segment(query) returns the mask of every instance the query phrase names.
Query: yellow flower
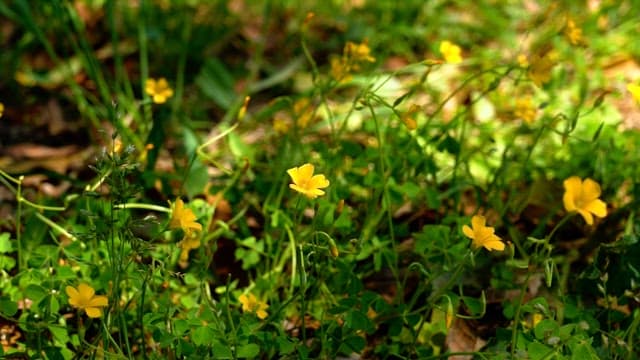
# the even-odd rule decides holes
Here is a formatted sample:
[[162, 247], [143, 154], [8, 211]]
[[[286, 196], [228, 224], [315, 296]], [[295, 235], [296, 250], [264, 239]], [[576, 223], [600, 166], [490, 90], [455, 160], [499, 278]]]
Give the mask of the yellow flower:
[[299, 127], [303, 129], [307, 127], [312, 120], [314, 114], [313, 112], [312, 105], [308, 98], [302, 98], [298, 100], [293, 104], [293, 109], [294, 115], [297, 120], [296, 121]]
[[521, 53], [517, 57], [517, 61], [520, 67], [521, 67], [525, 68], [529, 66], [529, 62], [527, 57], [526, 55]]
[[199, 248], [201, 243], [198, 236], [191, 234], [189, 236], [185, 236], [182, 241], [179, 242], [178, 245], [181, 249], [179, 260], [180, 264], [184, 267], [188, 266], [189, 251]]
[[464, 225], [462, 229], [464, 234], [468, 237], [472, 239], [472, 245], [474, 248], [483, 247], [490, 251], [495, 250], [502, 251], [506, 247], [498, 236], [494, 234], [495, 228], [485, 226], [486, 220], [484, 216], [478, 215], [473, 215], [471, 222], [472, 226], [471, 229], [468, 225]]
[[563, 197], [563, 201], [565, 209], [570, 212], [577, 212], [583, 217], [587, 224], [593, 225], [593, 215], [602, 218], [607, 215], [607, 211], [606, 204], [600, 199], [601, 191], [599, 184], [590, 178], [583, 180], [576, 176], [572, 176], [564, 181], [565, 192]]
[[344, 57], [334, 57], [336, 56], [330, 58], [330, 67], [331, 65], [330, 74], [335, 80], [339, 82], [347, 82], [351, 80], [351, 69], [348, 63]]
[[4, 104], [0, 102], [0, 117], [2, 117], [4, 110]]
[[289, 119], [282, 115], [276, 115], [273, 120], [273, 128], [277, 133], [281, 134], [285, 134], [289, 131], [290, 127], [290, 119]]
[[202, 230], [202, 225], [195, 221], [196, 217], [192, 210], [184, 207], [184, 202], [178, 197], [172, 207], [171, 215], [171, 219], [169, 225], [169, 229], [182, 229], [185, 234], [185, 237], [190, 237], [194, 230], [198, 231]]
[[165, 103], [167, 99], [173, 96], [173, 91], [165, 78], [159, 78], [158, 80], [154, 79], [147, 79], [145, 85], [145, 91], [148, 95], [152, 97], [154, 103], [160, 104]]
[[575, 22], [570, 18], [568, 18], [564, 32], [569, 41], [572, 45], [578, 45], [582, 43], [582, 29], [576, 26]]
[[370, 50], [367, 40], [359, 44], [349, 41], [345, 46], [344, 52], [346, 56], [355, 62], [375, 62], [376, 59], [370, 55]]
[[634, 99], [638, 102], [640, 102], [640, 85], [635, 84], [633, 83], [629, 83], [627, 86], [627, 90], [631, 93]]
[[404, 124], [409, 130], [415, 130], [417, 127], [416, 114], [421, 111], [421, 107], [420, 106], [416, 104], [412, 104], [406, 113], [405, 113], [401, 116], [401, 120]]
[[442, 41], [439, 47], [439, 50], [447, 63], [456, 64], [462, 62], [461, 51], [460, 47], [453, 43], [449, 41], [445, 40], [446, 41]]
[[244, 294], [240, 295], [239, 300], [241, 303], [243, 312], [252, 312], [256, 314], [259, 319], [265, 319], [268, 315], [266, 310], [269, 306], [265, 302], [259, 301], [257, 299], [251, 292], [248, 296]]
[[289, 185], [290, 188], [299, 192], [312, 199], [325, 194], [325, 192], [319, 189], [328, 187], [330, 183], [323, 174], [314, 175], [314, 166], [308, 163], [299, 167], [295, 167], [286, 171], [291, 176], [293, 183]]
[[529, 77], [538, 87], [547, 82], [551, 79], [551, 71], [555, 65], [555, 53], [550, 49], [544, 49], [537, 53], [532, 56], [531, 63], [529, 67], [528, 74]]
[[515, 117], [523, 120], [530, 125], [534, 121], [536, 117], [537, 109], [533, 105], [530, 97], [520, 98], [516, 99], [516, 102], [514, 112]]
[[96, 296], [93, 288], [86, 284], [82, 283], [79, 284], [77, 289], [71, 286], [67, 286], [65, 290], [69, 298], [69, 304], [72, 306], [85, 311], [88, 316], [92, 318], [97, 318], [102, 316], [102, 307], [108, 306], [108, 300], [106, 296], [100, 295]]

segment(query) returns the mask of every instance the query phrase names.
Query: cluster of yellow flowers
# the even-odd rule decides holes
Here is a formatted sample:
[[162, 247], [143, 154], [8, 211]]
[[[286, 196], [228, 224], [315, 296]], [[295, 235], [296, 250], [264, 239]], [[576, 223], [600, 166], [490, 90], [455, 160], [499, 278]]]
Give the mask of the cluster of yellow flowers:
[[240, 295], [238, 299], [242, 305], [242, 310], [245, 312], [250, 312], [255, 313], [257, 317], [261, 319], [265, 319], [268, 315], [267, 310], [269, 306], [266, 302], [260, 301], [252, 294], [250, 292], [248, 295], [244, 294]]
[[573, 19], [569, 17], [567, 20], [564, 32], [567, 38], [571, 44], [575, 46], [583, 43], [582, 29], [576, 25]]
[[377, 60], [370, 54], [370, 49], [366, 40], [361, 43], [347, 42], [343, 50], [343, 53], [341, 57], [332, 57], [330, 60], [330, 64], [331, 68], [330, 72], [333, 78], [339, 82], [348, 82], [351, 78], [351, 73], [354, 72], [359, 71], [362, 63], [372, 63]]
[[177, 198], [174, 204], [172, 204], [171, 218], [169, 224], [169, 229], [181, 229], [184, 234], [183, 238], [178, 245], [181, 248], [180, 259], [181, 264], [187, 262], [190, 250], [197, 249], [200, 245], [200, 240], [197, 232], [202, 231], [202, 225], [196, 221], [196, 217], [192, 210], [184, 207], [184, 203], [181, 198]]
[[[601, 192], [599, 184], [590, 178], [582, 179], [576, 176], [572, 176], [563, 182], [565, 190], [563, 197], [563, 203], [566, 210], [571, 213], [576, 212], [581, 215], [588, 225], [592, 225], [594, 220], [593, 215], [602, 218], [607, 215], [606, 203], [599, 199]], [[463, 233], [472, 240], [472, 247], [476, 248], [483, 247], [489, 251], [496, 250], [500, 251], [504, 250], [505, 246], [500, 237], [497, 236], [493, 227], [486, 226], [486, 220], [484, 216], [478, 215], [473, 215], [471, 222], [472, 226], [464, 225], [462, 228]]]
[[536, 107], [534, 106], [530, 97], [523, 97], [516, 99], [516, 101], [514, 110], [514, 114], [516, 118], [524, 120], [526, 123], [530, 124], [536, 119], [537, 111]]
[[292, 109], [289, 111], [280, 110], [274, 115], [273, 124], [273, 130], [279, 134], [284, 134], [288, 132], [294, 123], [295, 123], [298, 129], [305, 129], [316, 120], [314, 105], [308, 97], [303, 97], [293, 103]]

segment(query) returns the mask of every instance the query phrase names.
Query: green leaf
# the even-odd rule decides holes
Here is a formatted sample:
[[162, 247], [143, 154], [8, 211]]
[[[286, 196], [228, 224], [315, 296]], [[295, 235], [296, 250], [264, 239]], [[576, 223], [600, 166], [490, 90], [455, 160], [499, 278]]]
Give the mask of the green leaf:
[[246, 345], [239, 346], [237, 352], [237, 357], [242, 358], [252, 358], [257, 356], [260, 352], [260, 347], [256, 344], [244, 344]]
[[553, 320], [549, 319], [543, 319], [538, 323], [534, 329], [534, 333], [537, 339], [542, 340], [546, 339], [552, 336], [557, 336], [559, 333], [559, 327], [557, 323]]
[[0, 269], [10, 270], [14, 268], [16, 264], [16, 260], [12, 257], [3, 255], [0, 255]]
[[25, 296], [30, 299], [35, 303], [39, 303], [47, 294], [47, 292], [42, 286], [34, 284], [32, 284], [27, 286], [25, 290]]
[[231, 359], [233, 356], [232, 352], [229, 346], [226, 345], [218, 341], [214, 341], [212, 346], [213, 350], [214, 358], [217, 359]]
[[68, 280], [76, 278], [77, 276], [71, 268], [70, 266], [58, 266], [56, 270], [56, 278], [59, 280]]
[[366, 345], [365, 339], [359, 336], [354, 335], [343, 340], [343, 342], [341, 346], [341, 350], [342, 350], [346, 353], [351, 353], [355, 352], [358, 353], [362, 351]]
[[425, 225], [420, 233], [415, 234], [416, 243], [415, 248], [416, 253], [420, 254], [426, 253], [431, 249], [435, 247], [444, 246], [449, 243], [449, 235], [451, 230], [448, 226], [442, 225]]
[[554, 350], [545, 345], [537, 342], [532, 342], [527, 345], [527, 352], [531, 360], [540, 360], [546, 358]]
[[203, 345], [210, 344], [211, 340], [215, 335], [215, 331], [207, 326], [202, 326], [193, 331], [191, 335], [191, 339], [192, 339], [194, 344], [198, 346]]
[[49, 328], [48, 329], [53, 336], [53, 338], [61, 344], [63, 345], [67, 343], [70, 339], [66, 328], [58, 326], [51, 325], [47, 327]]
[[185, 180], [184, 187], [185, 192], [188, 197], [192, 198], [197, 195], [203, 193], [204, 190], [209, 180], [209, 176], [208, 172], [207, 167], [202, 164], [199, 160], [195, 160], [192, 165]]
[[347, 317], [346, 315], [344, 326], [356, 330], [364, 330], [368, 332], [374, 328], [372, 323], [367, 317], [367, 316], [360, 311], [356, 310], [351, 310], [353, 311], [348, 312]]
[[13, 247], [11, 242], [10, 239], [10, 234], [8, 233], [4, 233], [0, 234], [0, 253], [7, 253], [13, 251]]
[[588, 342], [584, 341], [580, 341], [570, 347], [572, 353], [571, 360], [596, 360], [600, 359], [597, 354], [593, 348]]
[[18, 307], [17, 303], [11, 300], [7, 297], [1, 297], [0, 300], [0, 312], [5, 315], [10, 317], [16, 314], [18, 309]]
[[295, 350], [295, 343], [290, 341], [285, 337], [281, 336], [277, 338], [278, 347], [280, 354], [281, 355], [285, 355], [289, 354]]
[[249, 161], [253, 163], [254, 153], [254, 148], [245, 143], [241, 137], [234, 133], [230, 133], [227, 137], [229, 147], [232, 153], [235, 157], [240, 159], [245, 158], [249, 159]]
[[237, 97], [234, 91], [234, 80], [231, 74], [223, 62], [215, 58], [207, 60], [195, 80], [195, 82], [204, 94], [225, 110], [228, 110], [233, 104]]

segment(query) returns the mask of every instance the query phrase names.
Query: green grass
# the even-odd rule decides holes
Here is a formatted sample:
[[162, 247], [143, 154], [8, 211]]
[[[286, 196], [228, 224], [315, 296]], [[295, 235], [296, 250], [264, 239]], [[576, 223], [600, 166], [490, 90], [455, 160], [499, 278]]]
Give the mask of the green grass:
[[[637, 1], [613, 1], [590, 7], [576, 3], [464, 1], [453, 2], [421, 1], [140, 1], [135, 5], [116, 0], [35, 2], [12, 0], [0, 4], [3, 44], [0, 54], [0, 101], [4, 106], [0, 139], [0, 290], [1, 357], [58, 359], [91, 358], [125, 359], [354, 358], [442, 359], [455, 355], [486, 359], [635, 359], [640, 345], [640, 244], [638, 240], [638, 114], [640, 102], [626, 87], [638, 83]], [[147, 90], [147, 80], [165, 78], [171, 89], [162, 103]], [[34, 156], [35, 144], [55, 148], [76, 144], [71, 154]], [[305, 164], [314, 165], [315, 180], [290, 171]], [[445, 40], [460, 48], [461, 62], [440, 47]]]

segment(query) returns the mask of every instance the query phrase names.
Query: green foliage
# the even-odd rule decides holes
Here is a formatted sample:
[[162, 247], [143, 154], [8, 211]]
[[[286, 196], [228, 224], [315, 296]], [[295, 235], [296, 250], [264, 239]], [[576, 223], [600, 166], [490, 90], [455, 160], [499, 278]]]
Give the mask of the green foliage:
[[[640, 97], [631, 90], [639, 82], [616, 69], [637, 68], [636, 1], [593, 3], [587, 12], [582, 3], [371, 1], [296, 2], [178, 1], [52, 1], [38, 4], [17, 0], [0, 4], [5, 47], [0, 54], [0, 116], [35, 133], [46, 131], [39, 114], [60, 112], [56, 119], [87, 148], [73, 165], [58, 167], [37, 159], [13, 161], [21, 133], [1, 126], [0, 142], [11, 150], [0, 154], [1, 214], [12, 214], [0, 220], [0, 312], [3, 340], [0, 356], [127, 359], [378, 358], [444, 358], [456, 355], [501, 359], [636, 359], [640, 340], [639, 191], [637, 115]], [[66, 184], [61, 196], [51, 196], [31, 176]], [[313, 164], [313, 174], [301, 172], [302, 164]], [[450, 41], [454, 50], [440, 49], [443, 41]]]

